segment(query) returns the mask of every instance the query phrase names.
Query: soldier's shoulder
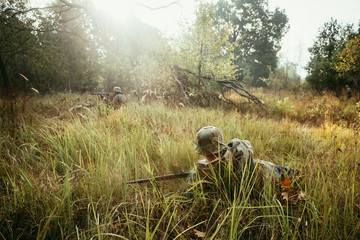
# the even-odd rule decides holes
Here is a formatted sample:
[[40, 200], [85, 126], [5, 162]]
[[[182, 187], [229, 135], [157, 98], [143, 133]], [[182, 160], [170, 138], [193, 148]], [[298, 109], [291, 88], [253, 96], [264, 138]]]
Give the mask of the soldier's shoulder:
[[230, 140], [228, 144], [230, 151], [235, 152], [246, 152], [248, 151], [253, 152], [253, 149], [251, 143], [247, 140], [242, 140], [235, 138], [231, 140]]
[[236, 147], [240, 145], [242, 145], [248, 148], [252, 148], [252, 146], [250, 142], [251, 141], [245, 140], [241, 140], [237, 138], [235, 138], [231, 139], [228, 143], [229, 147]]
[[253, 150], [252, 146], [248, 140], [242, 140], [235, 138], [228, 142], [228, 148], [231, 153], [231, 156], [238, 160], [251, 158], [253, 155]]

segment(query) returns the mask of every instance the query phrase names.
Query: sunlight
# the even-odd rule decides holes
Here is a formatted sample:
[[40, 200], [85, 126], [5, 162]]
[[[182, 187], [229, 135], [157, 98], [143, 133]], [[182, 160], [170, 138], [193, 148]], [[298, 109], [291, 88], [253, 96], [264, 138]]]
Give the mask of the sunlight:
[[174, 34], [178, 34], [180, 31], [178, 24], [180, 20], [188, 19], [188, 20], [193, 18], [193, 13], [195, 1], [193, 0], [121, 0], [92, 0], [95, 7], [98, 10], [105, 16], [115, 21], [124, 23], [135, 18], [149, 25], [153, 26], [161, 31], [165, 34], [173, 35]]
[[128, 0], [93, 0], [94, 6], [105, 14], [112, 18], [122, 21], [124, 21], [129, 18], [133, 13], [134, 15], [134, 7], [136, 3], [136, 1]]

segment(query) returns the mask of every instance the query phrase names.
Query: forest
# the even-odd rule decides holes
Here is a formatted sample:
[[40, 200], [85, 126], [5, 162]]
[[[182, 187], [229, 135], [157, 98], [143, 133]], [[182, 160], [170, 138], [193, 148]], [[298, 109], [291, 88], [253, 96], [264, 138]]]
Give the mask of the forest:
[[[318, 27], [317, 37], [310, 48], [306, 77], [299, 76], [299, 64], [281, 60], [280, 53], [284, 37], [291, 27], [286, 11], [280, 7], [270, 9], [268, 0], [195, 0], [194, 20], [181, 23], [178, 35], [169, 36], [131, 14], [123, 19], [110, 17], [96, 7], [95, 0], [54, 0], [42, 5], [30, 0], [3, 0], [0, 6], [0, 239], [360, 239], [360, 233], [360, 92], [360, 24], [341, 23], [333, 17]], [[302, 175], [297, 179], [288, 178], [256, 184], [261, 178], [252, 172], [243, 171], [237, 181], [216, 176], [212, 193], [205, 190], [206, 180], [192, 184], [185, 178], [157, 181], [156, 176], [188, 172], [196, 166], [196, 160], [203, 158], [195, 152], [197, 130], [205, 126], [215, 126], [221, 129], [226, 141], [236, 138], [249, 140], [254, 150], [254, 158], [297, 169]], [[138, 5], [147, 11], [153, 12], [181, 4], [180, 0], [168, 0], [156, 5], [151, 2]], [[126, 100], [119, 108], [113, 106], [111, 93], [115, 87], [120, 87]], [[132, 180], [151, 178], [147, 183], [130, 184]], [[101, 92], [101, 97], [92, 94]]]

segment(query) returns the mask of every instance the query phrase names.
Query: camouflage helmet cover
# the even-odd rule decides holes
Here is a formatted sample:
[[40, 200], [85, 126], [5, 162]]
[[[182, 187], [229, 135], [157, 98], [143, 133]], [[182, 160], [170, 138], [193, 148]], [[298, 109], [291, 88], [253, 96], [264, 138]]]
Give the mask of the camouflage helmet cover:
[[208, 126], [200, 129], [197, 133], [195, 148], [196, 153], [203, 155], [207, 155], [216, 154], [226, 148], [226, 144], [224, 140], [223, 134], [221, 132], [219, 128], [212, 126]]
[[117, 92], [121, 93], [122, 91], [120, 87], [117, 86], [113, 88], [114, 93], [115, 92]]

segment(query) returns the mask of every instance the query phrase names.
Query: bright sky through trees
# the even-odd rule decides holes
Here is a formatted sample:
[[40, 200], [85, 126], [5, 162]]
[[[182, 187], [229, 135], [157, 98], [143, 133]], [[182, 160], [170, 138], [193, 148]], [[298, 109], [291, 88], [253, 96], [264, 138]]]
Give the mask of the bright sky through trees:
[[[283, 40], [281, 55], [282, 61], [291, 61], [301, 66], [299, 74], [303, 77], [307, 76], [304, 68], [309, 60], [309, 54], [308, 49], [313, 43], [320, 27], [332, 18], [336, 19], [341, 23], [352, 23], [357, 24], [360, 19], [358, 12], [360, 8], [360, 0], [345, 0], [341, 1], [335, 0], [304, 0], [300, 1], [296, 0], [269, 0], [270, 8], [278, 7], [285, 10], [288, 16], [290, 25], [290, 29]], [[125, 17], [120, 13], [132, 11], [139, 18], [143, 21], [158, 28], [168, 34], [175, 34], [180, 31], [179, 22], [193, 19], [193, 14], [196, 1], [192, 0], [180, 0], [175, 4], [168, 7], [157, 10], [150, 10], [140, 5], [142, 4], [154, 8], [166, 5], [175, 1], [169, 0], [144, 0], [140, 1], [122, 0], [94, 0], [95, 4], [111, 15], [121, 18]]]
[[[311, 47], [318, 33], [318, 29], [332, 18], [337, 19], [341, 24], [350, 23], [358, 24], [360, 17], [358, 11], [360, 8], [360, 0], [344, 0], [340, 1], [336, 0], [269, 0], [269, 4], [271, 9], [278, 7], [285, 10], [289, 19], [290, 29], [283, 40], [281, 55], [282, 60], [294, 62], [300, 66], [298, 70], [303, 78], [307, 75], [304, 68], [309, 60], [309, 56], [308, 48]], [[194, 19], [194, 9], [197, 1], [193, 0], [92, 0], [94, 4], [100, 11], [109, 16], [120, 21], [124, 21], [133, 14], [144, 22], [156, 27], [168, 35], [179, 34], [181, 27], [179, 22], [190, 21]], [[51, 1], [37, 0], [32, 0], [35, 5], [44, 4]]]
[[[289, 19], [290, 29], [282, 41], [283, 42], [281, 54], [283, 58], [298, 64], [304, 68], [309, 61], [310, 53], [309, 55], [308, 48], [312, 46], [318, 33], [319, 28], [323, 26], [325, 22], [329, 22], [332, 17], [342, 24], [351, 23], [358, 25], [360, 18], [359, 12], [360, 6], [360, 0], [344, 0], [340, 1], [336, 0], [269, 0], [269, 3], [272, 8], [277, 7], [284, 9]], [[306, 72], [303, 68], [300, 73], [302, 77], [306, 76]]]
[[120, 21], [124, 21], [130, 16], [133, 14], [136, 6], [136, 1], [122, 0], [93, 0], [95, 7], [101, 11], [105, 14], [115, 19], [119, 19]]
[[124, 0], [92, 0], [97, 8], [113, 17], [124, 21], [129, 16], [133, 14], [144, 22], [148, 24], [156, 27], [167, 34], [178, 34], [180, 30], [178, 22], [185, 20], [194, 19], [195, 2], [197, 1], [191, 0]]

